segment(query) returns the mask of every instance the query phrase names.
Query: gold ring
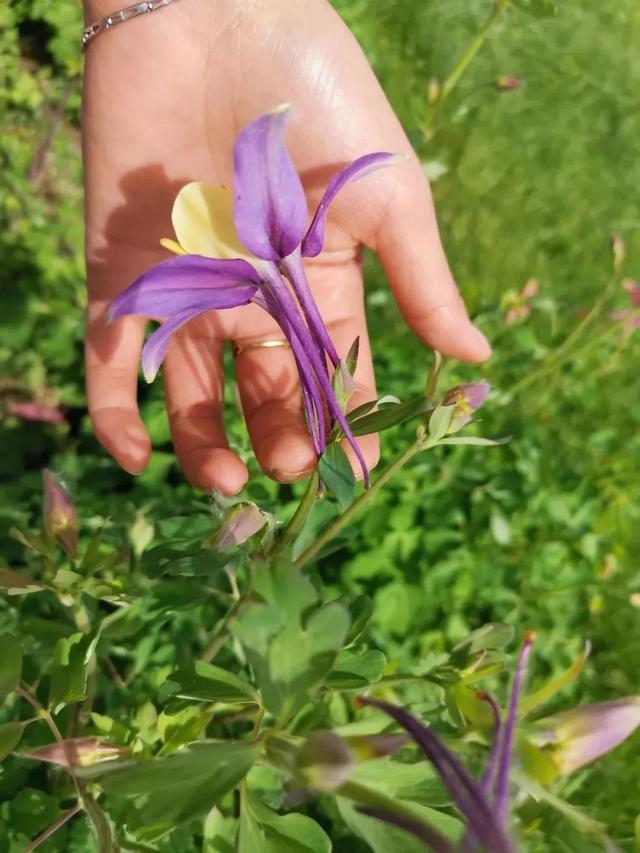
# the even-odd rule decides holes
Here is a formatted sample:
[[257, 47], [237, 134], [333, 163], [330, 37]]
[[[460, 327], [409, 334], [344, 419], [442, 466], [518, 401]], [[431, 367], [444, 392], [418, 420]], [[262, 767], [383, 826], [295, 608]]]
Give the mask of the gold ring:
[[274, 339], [268, 340], [254, 342], [241, 345], [233, 343], [233, 353], [235, 357], [245, 352], [253, 349], [270, 348], [284, 348], [289, 349], [290, 347], [289, 343], [285, 340], [279, 339]]

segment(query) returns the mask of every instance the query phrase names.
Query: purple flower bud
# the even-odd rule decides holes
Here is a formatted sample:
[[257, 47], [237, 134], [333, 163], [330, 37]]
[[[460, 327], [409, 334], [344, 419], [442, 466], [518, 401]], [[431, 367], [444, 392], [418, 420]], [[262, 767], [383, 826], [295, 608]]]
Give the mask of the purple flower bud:
[[482, 406], [490, 391], [490, 384], [484, 380], [476, 383], [472, 383], [456, 386], [447, 391], [442, 402], [442, 406], [455, 406], [453, 417], [449, 432], [455, 432], [472, 421], [472, 413]]
[[45, 469], [43, 473], [44, 505], [44, 519], [45, 527], [50, 536], [57, 540], [69, 557], [73, 558], [77, 557], [78, 525], [76, 511], [59, 479], [50, 471]]
[[561, 775], [566, 775], [609, 752], [631, 735], [640, 725], [640, 696], [633, 696], [613, 701], [581, 706], [551, 716], [540, 721], [541, 733], [534, 739], [538, 746], [546, 746]]

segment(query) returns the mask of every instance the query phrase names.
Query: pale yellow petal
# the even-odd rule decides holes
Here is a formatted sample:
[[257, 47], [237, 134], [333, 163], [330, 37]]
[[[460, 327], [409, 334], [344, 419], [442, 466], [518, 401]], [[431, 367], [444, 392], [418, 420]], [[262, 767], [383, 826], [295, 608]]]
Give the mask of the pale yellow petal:
[[162, 238], [160, 241], [161, 246], [166, 249], [177, 255], [183, 255], [187, 254], [186, 250], [177, 242], [175, 240], [168, 238]]
[[182, 188], [175, 201], [172, 213], [172, 221], [179, 244], [187, 253], [222, 259], [243, 258], [250, 260], [254, 257], [242, 245], [237, 235], [233, 221], [233, 199], [230, 189], [223, 187], [212, 187], [201, 182], [193, 182]]

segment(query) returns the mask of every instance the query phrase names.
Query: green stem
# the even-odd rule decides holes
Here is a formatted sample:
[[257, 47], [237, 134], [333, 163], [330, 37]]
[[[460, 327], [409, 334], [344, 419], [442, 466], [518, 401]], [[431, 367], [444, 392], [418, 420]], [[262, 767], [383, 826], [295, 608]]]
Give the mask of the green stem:
[[313, 544], [306, 549], [293, 563], [301, 569], [320, 552], [325, 545], [329, 541], [344, 527], [349, 524], [352, 519], [384, 486], [395, 474], [421, 450], [426, 449], [424, 442], [417, 440], [412, 445], [384, 470], [372, 484], [348, 509], [332, 522]]
[[[530, 373], [510, 389], [509, 393], [510, 397], [514, 397], [533, 384], [566, 362], [572, 360], [586, 349], [591, 347], [608, 338], [616, 330], [615, 326], [609, 326], [600, 334], [583, 342], [571, 351], [567, 351], [564, 345], [544, 361], [539, 368]], [[583, 320], [579, 327], [581, 331], [586, 328], [586, 324]], [[574, 341], [580, 336], [573, 333], [570, 338]]]
[[214, 636], [201, 656], [201, 660], [205, 662], [211, 662], [216, 656], [226, 641], [229, 635], [229, 628], [232, 621], [246, 605], [251, 593], [250, 589], [247, 589], [235, 602], [232, 607], [228, 610]]
[[30, 853], [46, 841], [70, 820], [83, 810], [81, 804], [77, 804], [64, 813], [31, 843], [24, 849], [24, 853]]
[[494, 25], [506, 8], [508, 3], [497, 2], [492, 13], [478, 32], [471, 41], [456, 65], [447, 76], [442, 84], [438, 98], [432, 109], [427, 116], [424, 125], [424, 130], [428, 132], [432, 126], [437, 110], [455, 88], [467, 68], [482, 47]]
[[271, 559], [281, 554], [298, 535], [301, 531], [310, 512], [315, 504], [318, 494], [319, 476], [317, 468], [313, 473], [310, 479], [303, 497], [293, 516], [282, 533], [276, 540], [267, 553], [267, 558]]

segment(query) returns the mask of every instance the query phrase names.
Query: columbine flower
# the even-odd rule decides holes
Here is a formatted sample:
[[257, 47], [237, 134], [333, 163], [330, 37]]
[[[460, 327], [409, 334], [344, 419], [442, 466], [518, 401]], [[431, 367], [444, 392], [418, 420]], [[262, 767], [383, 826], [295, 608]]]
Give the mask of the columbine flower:
[[167, 322], [150, 337], [143, 350], [142, 363], [145, 376], [151, 382], [162, 363], [171, 335], [181, 326], [203, 312], [255, 303], [272, 315], [290, 344], [300, 377], [304, 407], [316, 451], [322, 454], [333, 424], [337, 423], [353, 448], [367, 481], [367, 468], [339, 403], [335, 399], [328, 373], [327, 357], [335, 368], [340, 362], [306, 280], [301, 259], [318, 255], [322, 249], [328, 207], [341, 189], [348, 183], [403, 158], [387, 153], [373, 153], [357, 159], [331, 179], [309, 226], [307, 205], [301, 182], [284, 144], [284, 133], [289, 110], [287, 105], [255, 120], [240, 132], [233, 151], [233, 191], [192, 182], [181, 190], [173, 207], [172, 220], [177, 239], [162, 242], [179, 255], [148, 270], [110, 305], [110, 320], [130, 314], [165, 317]]
[[625, 279], [621, 284], [627, 292], [634, 308], [628, 308], [612, 312], [611, 319], [623, 321], [624, 334], [628, 335], [635, 329], [640, 327], [640, 310], [633, 310], [640, 307], [640, 284], [629, 279]]
[[529, 632], [525, 637], [515, 670], [509, 704], [503, 725], [500, 710], [491, 697], [481, 693], [481, 698], [488, 702], [492, 710], [494, 721], [494, 739], [486, 768], [480, 780], [475, 779], [457, 757], [434, 732], [404, 709], [383, 701], [369, 698], [359, 698], [358, 704], [377, 708], [393, 718], [417, 744], [437, 772], [450, 795], [453, 803], [465, 820], [467, 831], [459, 846], [455, 846], [439, 832], [418, 819], [413, 821], [404, 814], [397, 814], [375, 807], [360, 807], [363, 813], [400, 827], [424, 841], [431, 848], [441, 853], [469, 853], [479, 846], [493, 853], [514, 853], [515, 848], [507, 833], [509, 790], [509, 775], [518, 705], [530, 650], [535, 637]]
[[476, 383], [472, 383], [456, 386], [447, 391], [442, 402], [442, 406], [455, 406], [449, 432], [454, 433], [471, 422], [473, 413], [483, 405], [490, 391], [490, 384], [484, 380]]
[[56, 539], [67, 553], [69, 557], [73, 558], [77, 556], [78, 525], [75, 508], [65, 491], [59, 479], [49, 470], [43, 470], [44, 503], [44, 517], [45, 527], [50, 536]]
[[559, 775], [566, 775], [594, 760], [612, 750], [632, 734], [640, 725], [640, 696], [633, 696], [617, 700], [582, 706], [558, 713], [539, 721], [538, 726], [543, 730], [532, 738], [536, 745], [543, 747], [557, 769]]

